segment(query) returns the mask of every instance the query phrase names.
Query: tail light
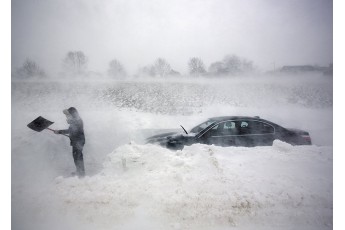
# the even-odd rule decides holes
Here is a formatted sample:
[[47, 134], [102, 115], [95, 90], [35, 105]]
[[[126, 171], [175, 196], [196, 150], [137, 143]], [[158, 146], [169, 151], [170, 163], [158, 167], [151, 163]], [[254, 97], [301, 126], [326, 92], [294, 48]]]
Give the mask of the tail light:
[[311, 139], [309, 135], [310, 134], [306, 135], [301, 135], [303, 139], [306, 143], [311, 144]]

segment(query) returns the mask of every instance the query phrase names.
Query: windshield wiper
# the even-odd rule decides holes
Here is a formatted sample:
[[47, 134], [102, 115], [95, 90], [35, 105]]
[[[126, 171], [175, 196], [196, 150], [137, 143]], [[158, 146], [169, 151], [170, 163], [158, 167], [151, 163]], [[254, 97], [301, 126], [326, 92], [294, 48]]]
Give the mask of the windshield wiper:
[[182, 125], [180, 125], [187, 135], [188, 135], [188, 133]]

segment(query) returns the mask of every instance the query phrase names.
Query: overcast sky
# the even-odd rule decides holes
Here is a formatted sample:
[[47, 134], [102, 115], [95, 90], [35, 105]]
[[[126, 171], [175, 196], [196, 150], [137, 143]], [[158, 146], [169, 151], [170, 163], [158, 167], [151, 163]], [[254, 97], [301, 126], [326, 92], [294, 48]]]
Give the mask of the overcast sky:
[[157, 57], [163, 57], [171, 64], [172, 68], [182, 73], [187, 72], [187, 63], [190, 57], [200, 57], [208, 67], [214, 61], [220, 60], [227, 54], [235, 54], [250, 60], [262, 70], [268, 70], [286, 65], [316, 64], [326, 66], [333, 61], [333, 35], [332, 8], [332, 0], [175, 0], [66, 0], [12, 0], [12, 32], [12, 67], [20, 66], [26, 57], [35, 60], [47, 73], [54, 74], [60, 70], [62, 60], [68, 51], [81, 50], [89, 57], [88, 70], [106, 72], [110, 59], [117, 58], [130, 73], [135, 73], [138, 68], [153, 63]]

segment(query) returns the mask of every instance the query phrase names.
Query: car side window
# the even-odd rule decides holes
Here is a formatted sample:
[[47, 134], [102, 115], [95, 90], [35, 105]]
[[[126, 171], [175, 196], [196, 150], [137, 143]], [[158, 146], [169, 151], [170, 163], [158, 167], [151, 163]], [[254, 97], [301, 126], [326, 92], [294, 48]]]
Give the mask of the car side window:
[[243, 128], [247, 128], [249, 125], [249, 123], [245, 121], [241, 121], [240, 127]]
[[240, 135], [251, 134], [251, 126], [249, 122], [250, 121], [240, 121], [239, 124], [239, 133]]
[[190, 130], [191, 133], [197, 133], [201, 131], [213, 123], [215, 122], [213, 121], [208, 120], [208, 121], [205, 122], [197, 126]]
[[218, 124], [209, 129], [203, 136], [207, 138], [210, 137], [214, 136], [218, 136], [221, 135], [221, 130], [223, 130], [223, 126], [220, 122], [220, 124]]
[[225, 135], [235, 135], [237, 134], [237, 130], [236, 123], [233, 121], [226, 121], [228, 122], [224, 122], [224, 125], [222, 134]]
[[265, 134], [274, 133], [274, 127], [268, 124], [258, 121], [253, 121], [252, 124], [253, 125], [252, 132], [254, 134]]
[[220, 136], [235, 135], [237, 134], [237, 130], [236, 123], [233, 121], [225, 121], [227, 122], [222, 122], [216, 125], [209, 130], [205, 133], [205, 137], [210, 137], [215, 136], [219, 137]]
[[263, 133], [274, 133], [275, 131], [274, 127], [273, 127], [270, 125], [263, 123]]
[[241, 135], [262, 134], [267, 134], [274, 133], [274, 127], [266, 123], [259, 121], [245, 120], [241, 120], [243, 121], [230, 121], [220, 122], [219, 124], [215, 125], [204, 134], [204, 137], [216, 137], [234, 135]]

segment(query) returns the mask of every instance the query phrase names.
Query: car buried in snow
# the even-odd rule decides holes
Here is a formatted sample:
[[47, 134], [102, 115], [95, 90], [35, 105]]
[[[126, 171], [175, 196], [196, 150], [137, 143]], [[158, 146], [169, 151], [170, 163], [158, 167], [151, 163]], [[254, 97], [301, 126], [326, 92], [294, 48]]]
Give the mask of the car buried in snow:
[[187, 132], [181, 124], [181, 126], [185, 133], [172, 132], [155, 135], [147, 138], [147, 143], [158, 144], [167, 148], [177, 150], [196, 143], [221, 146], [243, 146], [247, 147], [262, 146], [271, 146], [276, 139], [286, 142], [292, 145], [311, 145], [311, 140], [309, 132], [297, 129], [288, 129], [266, 120], [262, 119], [257, 116], [253, 117], [239, 116], [225, 116], [223, 117], [216, 117], [210, 118], [206, 121], [196, 126]]

